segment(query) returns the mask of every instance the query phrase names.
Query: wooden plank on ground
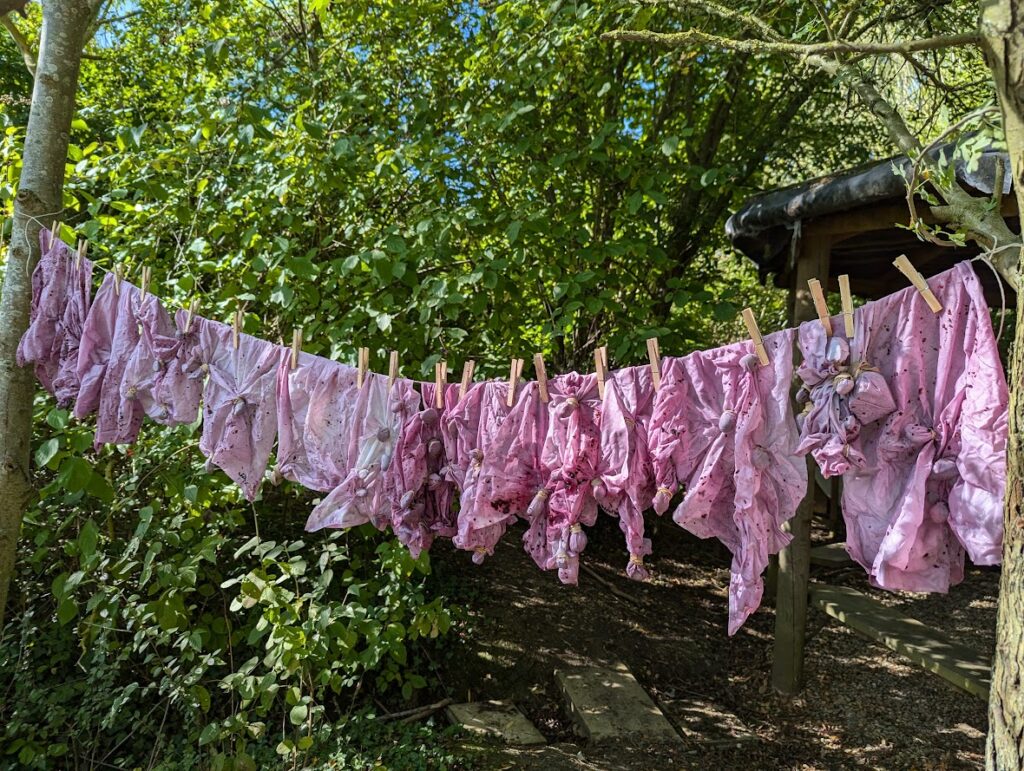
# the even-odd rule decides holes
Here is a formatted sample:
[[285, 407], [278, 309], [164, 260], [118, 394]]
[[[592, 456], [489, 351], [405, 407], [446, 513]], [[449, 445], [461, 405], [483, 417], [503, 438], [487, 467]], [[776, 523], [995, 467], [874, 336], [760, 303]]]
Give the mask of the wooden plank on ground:
[[844, 543], [833, 543], [812, 547], [810, 551], [810, 560], [812, 565], [835, 568], [847, 566], [855, 564], [847, 551]]
[[829, 615], [862, 634], [882, 644], [965, 691], [984, 699], [988, 698], [991, 675], [991, 659], [979, 652], [952, 640], [942, 632], [882, 604], [870, 596], [849, 588], [814, 582], [809, 587], [811, 603]]

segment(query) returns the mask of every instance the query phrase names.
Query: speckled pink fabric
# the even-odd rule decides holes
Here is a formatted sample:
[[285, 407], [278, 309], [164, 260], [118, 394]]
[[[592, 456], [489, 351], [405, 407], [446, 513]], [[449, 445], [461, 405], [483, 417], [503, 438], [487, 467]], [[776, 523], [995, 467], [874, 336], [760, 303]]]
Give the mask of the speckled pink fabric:
[[331, 491], [344, 481], [358, 453], [358, 411], [357, 372], [355, 368], [304, 352], [299, 355], [297, 368], [292, 370], [290, 351], [282, 360], [278, 370], [277, 393], [278, 445], [276, 471], [284, 478], [321, 492]]
[[[663, 362], [663, 385], [656, 404], [654, 421], [664, 412], [666, 400], [674, 400], [685, 416], [674, 434], [677, 447], [659, 446], [655, 454], [659, 458], [673, 458], [671, 474], [685, 485], [685, 495], [672, 516], [677, 523], [701, 538], [717, 537], [733, 554], [729, 595], [729, 634], [733, 634], [759, 605], [763, 590], [761, 575], [771, 554], [779, 551], [791, 538], [781, 527], [793, 514], [806, 489], [806, 464], [794, 453], [799, 439], [789, 394], [793, 371], [794, 330], [785, 330], [763, 338], [771, 363], [760, 367], [748, 341]], [[659, 437], [672, 444], [672, 432]]]
[[73, 270], [70, 250], [61, 240], [51, 241], [52, 237], [48, 230], [42, 229], [40, 233], [41, 255], [32, 275], [32, 294], [30, 306], [29, 326], [19, 342], [15, 357], [19, 366], [33, 364], [36, 377], [47, 391], [55, 393], [54, 381], [60, 368], [62, 342], [64, 337], [63, 320], [65, 305], [68, 301], [69, 279]]
[[[123, 401], [121, 384], [125, 371], [139, 341], [139, 313], [143, 300], [141, 293], [136, 287], [122, 280], [120, 284], [120, 294], [116, 298], [117, 306], [103, 378], [99, 388], [100, 396], [97, 412], [94, 447], [98, 448], [104, 444], [126, 444], [136, 441], [143, 417], [143, 412], [137, 400]], [[150, 294], [145, 302], [150, 303], [159, 302]]]
[[160, 301], [152, 293], [136, 303], [135, 317], [138, 327], [138, 340], [130, 355], [120, 383], [120, 402], [121, 408], [119, 422], [125, 425], [136, 424], [135, 433], [143, 415], [163, 425], [176, 425], [177, 410], [162, 388], [162, 382], [175, 356], [179, 341], [174, 323]]
[[420, 409], [421, 399], [409, 380], [397, 379], [393, 388], [388, 389], [388, 377], [374, 373], [368, 373], [362, 387], [358, 391], [355, 409], [357, 417], [358, 449], [344, 480], [317, 505], [307, 520], [306, 529], [312, 531], [327, 527], [334, 528], [347, 528], [369, 522], [382, 531], [390, 523], [391, 507], [386, 495], [385, 475], [393, 459], [395, 444], [405, 421]]
[[1000, 562], [1007, 431], [1007, 389], [981, 285], [969, 263], [962, 263], [928, 281], [944, 310], [934, 315], [913, 287], [857, 309], [851, 358], [855, 365], [865, 363], [877, 368], [891, 390], [896, 409], [883, 420], [862, 424], [857, 441], [865, 463], [844, 473], [843, 511], [847, 526], [847, 548], [852, 557], [868, 570], [871, 582], [886, 589], [943, 592], [962, 579], [965, 549], [975, 564], [990, 565]]
[[100, 403], [103, 385], [113, 343], [114, 332], [120, 307], [119, 300], [114, 288], [115, 280], [113, 274], [106, 274], [92, 302], [82, 330], [76, 367], [76, 376], [79, 382], [79, 388], [73, 411], [75, 418], [82, 419], [98, 410]]
[[596, 520], [598, 509], [593, 492], [593, 482], [597, 478], [600, 449], [601, 400], [599, 396], [596, 375], [571, 373], [549, 380], [549, 423], [541, 458], [548, 496], [546, 500], [548, 553], [553, 555], [547, 569], [557, 568], [560, 581], [569, 584], [577, 584], [579, 556], [586, 547], [587, 537], [582, 526], [592, 526]]
[[287, 349], [244, 334], [239, 335], [239, 347], [234, 349], [232, 327], [196, 317], [197, 342], [193, 353], [202, 363], [198, 371], [206, 373], [207, 378], [203, 393], [203, 428], [199, 447], [207, 459], [207, 465], [219, 467], [240, 486], [249, 501], [255, 498], [267, 467], [276, 436], [277, 422], [275, 397], [277, 369], [282, 357], [291, 352]]
[[625, 536], [630, 557], [626, 570], [628, 576], [636, 580], [645, 580], [650, 577], [642, 559], [651, 553], [651, 540], [645, 537], [644, 512], [652, 506], [656, 486], [648, 434], [653, 413], [655, 395], [649, 367], [632, 367], [612, 372], [606, 384], [601, 421], [599, 474], [594, 490], [597, 501], [608, 512], [618, 517], [620, 526]]

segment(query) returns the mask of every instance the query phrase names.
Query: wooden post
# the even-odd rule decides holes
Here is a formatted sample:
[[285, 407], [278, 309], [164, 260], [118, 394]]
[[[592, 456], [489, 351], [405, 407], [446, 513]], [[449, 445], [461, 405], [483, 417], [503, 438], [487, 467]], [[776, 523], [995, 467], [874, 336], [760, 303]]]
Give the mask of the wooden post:
[[[794, 539], [779, 555], [777, 576], [776, 619], [772, 677], [773, 687], [782, 694], [793, 695], [800, 690], [802, 683], [810, 558], [810, 531], [815, 491], [813, 459], [808, 456], [808, 491], [787, 528]], [[818, 278], [824, 281], [828, 275], [831, 240], [829, 236], [815, 233], [813, 227], [804, 222], [802, 237], [792, 278], [792, 314], [791, 321], [795, 324], [816, 318], [816, 311], [807, 283], [809, 279]]]

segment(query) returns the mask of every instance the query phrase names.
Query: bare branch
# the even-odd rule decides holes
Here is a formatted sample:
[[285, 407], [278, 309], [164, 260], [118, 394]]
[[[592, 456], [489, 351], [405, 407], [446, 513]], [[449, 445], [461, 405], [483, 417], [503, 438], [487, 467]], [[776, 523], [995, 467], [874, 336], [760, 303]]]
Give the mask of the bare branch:
[[23, 16], [23, 17], [27, 15], [25, 10], [28, 0], [0, 0], [0, 14], [6, 15], [12, 12], [16, 12]]
[[692, 29], [679, 32], [657, 32], [646, 30], [619, 30], [603, 33], [602, 39], [626, 42], [638, 42], [672, 48], [703, 46], [761, 54], [777, 53], [801, 57], [846, 53], [877, 55], [888, 54], [909, 54], [920, 51], [935, 50], [968, 45], [981, 45], [981, 36], [975, 32], [905, 41], [879, 42], [863, 42], [840, 40], [806, 44], [777, 40], [737, 39], [727, 38]]
[[25, 36], [18, 28], [10, 14], [7, 13], [0, 17], [0, 22], [8, 31], [21, 53], [24, 62], [30, 74], [35, 78], [36, 60], [36, 53], [33, 51], [29, 42]]

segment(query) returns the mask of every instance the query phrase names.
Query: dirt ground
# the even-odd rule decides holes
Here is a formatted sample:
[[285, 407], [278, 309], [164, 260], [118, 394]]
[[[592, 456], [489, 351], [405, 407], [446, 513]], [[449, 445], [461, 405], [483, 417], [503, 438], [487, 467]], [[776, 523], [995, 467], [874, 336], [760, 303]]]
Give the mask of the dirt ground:
[[[466, 556], [439, 544], [433, 553], [437, 571], [456, 587], [456, 599], [471, 612], [470, 632], [440, 669], [446, 690], [458, 700], [512, 700], [552, 742], [542, 750], [486, 749], [481, 752], [482, 767], [517, 769], [640, 769], [665, 768], [774, 769], [956, 769], [982, 766], [987, 705], [812, 609], [809, 613], [804, 692], [796, 699], [779, 698], [769, 686], [774, 612], [766, 603], [733, 639], [726, 635], [729, 554], [715, 542], [699, 541], [665, 520], [656, 524], [651, 582], [639, 583], [626, 579], [622, 536], [614, 519], [602, 517], [583, 556], [585, 565], [634, 601], [618, 595], [582, 569], [578, 588], [562, 586], [554, 573], [540, 572], [519, 544], [520, 531], [509, 532], [493, 557], [477, 568]], [[625, 662], [667, 716], [676, 724], [695, 713], [728, 715], [752, 735], [738, 745], [718, 719], [709, 718], [707, 732], [674, 748], [651, 746], [588, 746], [575, 737], [553, 678], [554, 669], [578, 663], [607, 664]], [[812, 569], [812, 578], [847, 585], [870, 593], [985, 653], [993, 651], [998, 571], [969, 567], [966, 581], [946, 596], [896, 595], [870, 590], [860, 568]]]

